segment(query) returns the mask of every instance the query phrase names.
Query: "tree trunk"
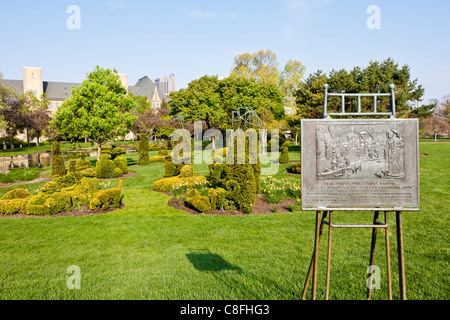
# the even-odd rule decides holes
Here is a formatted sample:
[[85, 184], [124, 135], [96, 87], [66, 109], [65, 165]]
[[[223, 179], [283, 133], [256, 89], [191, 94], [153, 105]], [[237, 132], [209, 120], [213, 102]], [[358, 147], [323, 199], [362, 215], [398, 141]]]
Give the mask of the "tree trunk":
[[297, 132], [295, 135], [295, 145], [298, 145], [298, 137], [299, 133]]
[[97, 159], [99, 162], [100, 158], [101, 148], [101, 143], [98, 143]]
[[27, 139], [28, 147], [30, 147], [30, 139], [28, 131], [28, 129], [26, 129], [26, 133]]
[[437, 127], [435, 122], [434, 125], [434, 141], [437, 141]]
[[38, 147], [39, 145], [40, 147], [40, 135], [38, 131], [37, 133], [37, 138], [36, 136], [37, 141], [36, 143]]

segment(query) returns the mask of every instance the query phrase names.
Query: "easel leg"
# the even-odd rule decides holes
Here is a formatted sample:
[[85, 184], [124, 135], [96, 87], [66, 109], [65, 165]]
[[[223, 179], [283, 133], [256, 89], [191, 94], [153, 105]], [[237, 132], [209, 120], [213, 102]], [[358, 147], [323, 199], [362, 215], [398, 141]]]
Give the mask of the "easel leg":
[[333, 213], [331, 210], [329, 213], [329, 221], [328, 240], [328, 245], [327, 262], [327, 266], [326, 283], [325, 300], [328, 300], [329, 293], [330, 273], [331, 250], [332, 240], [332, 217]]
[[[326, 217], [328, 212], [326, 211], [323, 212], [322, 218], [320, 221], [320, 227], [318, 227], [319, 221], [320, 212], [318, 210], [316, 213], [316, 221], [315, 240], [314, 251], [311, 260], [309, 268], [305, 282], [303, 291], [302, 296], [302, 300], [305, 300], [307, 290], [311, 276], [312, 275], [316, 260], [316, 247], [318, 251], [318, 249], [324, 226], [324, 221]], [[315, 299], [315, 290], [314, 281], [313, 284], [313, 299]], [[316, 272], [315, 279], [317, 278], [317, 274]]]
[[[373, 271], [372, 267], [374, 264], [374, 258], [376, 241], [377, 233], [377, 228], [373, 228], [372, 233], [371, 249], [370, 254], [369, 271], [370, 269], [369, 275], [369, 279], [372, 280], [371, 277], [373, 273]], [[372, 281], [371, 280], [368, 284], [367, 295], [367, 299], [370, 300], [371, 298], [372, 285]], [[373, 223], [374, 225], [378, 223], [379, 213], [380, 212], [375, 210]]]
[[401, 300], [406, 300], [406, 289], [405, 268], [404, 257], [403, 236], [401, 212], [402, 211], [397, 211], [396, 213], [397, 235], [398, 257], [399, 273], [399, 278], [400, 294]]
[[392, 288], [391, 273], [390, 254], [389, 234], [388, 221], [388, 213], [389, 212], [385, 211], [385, 226], [386, 224], [385, 232], [386, 252], [387, 271], [388, 287], [388, 296], [389, 300], [392, 300]]

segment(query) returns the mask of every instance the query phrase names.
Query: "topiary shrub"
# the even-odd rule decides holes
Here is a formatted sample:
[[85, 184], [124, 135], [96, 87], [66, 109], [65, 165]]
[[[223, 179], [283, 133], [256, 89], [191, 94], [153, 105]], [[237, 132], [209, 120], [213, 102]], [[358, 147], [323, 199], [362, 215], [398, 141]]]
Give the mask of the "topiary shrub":
[[179, 177], [183, 178], [192, 177], [194, 176], [194, 169], [192, 165], [184, 165], [180, 170], [180, 172]]
[[165, 192], [171, 192], [172, 190], [172, 186], [181, 184], [185, 184], [189, 187], [193, 187], [196, 183], [199, 183], [207, 180], [204, 176], [196, 176], [184, 178], [182, 178], [178, 176], [172, 176], [174, 177], [169, 177], [161, 179], [158, 180], [153, 183], [152, 189], [156, 191]]
[[15, 198], [17, 199], [0, 200], [0, 215], [12, 215], [20, 213], [24, 213], [24, 207], [28, 202], [30, 198]]
[[171, 155], [166, 155], [165, 158], [165, 173], [163, 177], [172, 177], [176, 175], [175, 166], [174, 162], [172, 160]]
[[28, 190], [19, 188], [17, 189], [11, 190], [2, 196], [0, 200], [23, 199], [26, 198], [33, 196], [32, 195]]
[[282, 147], [281, 149], [281, 153], [279, 159], [279, 163], [286, 164], [284, 163], [289, 163], [289, 155], [288, 148], [286, 147]]
[[126, 154], [127, 152], [125, 148], [117, 147], [113, 147], [110, 152], [111, 156], [111, 160], [115, 160], [116, 158], [117, 157], [123, 154]]
[[114, 162], [115, 161], [110, 160], [110, 155], [108, 154], [103, 154], [100, 156], [100, 160], [96, 162], [96, 165], [95, 174], [97, 178], [114, 178], [122, 176], [122, 171], [118, 168], [116, 166]]
[[169, 151], [165, 149], [161, 149], [160, 151], [159, 149], [158, 156], [165, 156], [169, 154]]
[[157, 155], [158, 156], [154, 156], [149, 159], [149, 163], [164, 163], [165, 161], [165, 156], [161, 156]]
[[35, 196], [31, 197], [26, 205], [26, 214], [31, 215], [52, 215], [71, 208], [72, 203], [71, 198], [68, 192], [61, 190], [60, 192], [56, 192], [52, 194], [45, 193], [41, 192]]
[[76, 165], [77, 161], [74, 159], [70, 159], [69, 162], [69, 166], [67, 172], [67, 174], [72, 174], [76, 172], [77, 171], [76, 169]]
[[84, 151], [80, 153], [80, 159], [77, 160], [76, 165], [76, 170], [78, 171], [82, 171], [91, 168], [91, 163], [90, 161], [86, 159], [86, 154]]
[[92, 168], [88, 168], [88, 169], [83, 170], [78, 173], [83, 177], [95, 177], [95, 172]]
[[114, 159], [114, 162], [117, 168], [119, 168], [122, 172], [124, 174], [128, 173], [127, 160], [124, 156], [120, 155]]
[[61, 176], [65, 174], [66, 172], [63, 156], [61, 155], [60, 148], [60, 144], [57, 140], [52, 144], [51, 155], [51, 176]]
[[227, 192], [226, 190], [222, 188], [218, 188], [216, 189], [210, 188], [208, 192], [208, 196], [210, 200], [211, 209], [219, 209], [223, 210], [225, 209], [229, 209], [226, 199]]
[[287, 168], [287, 171], [291, 173], [297, 174], [301, 174], [301, 161], [298, 162]]
[[121, 191], [123, 184], [122, 180], [119, 181], [119, 187], [110, 189], [99, 191], [90, 202], [89, 207], [92, 210], [100, 209], [100, 208], [105, 210], [111, 208], [111, 207], [116, 208], [120, 207], [122, 198]]
[[193, 190], [189, 191], [185, 201], [196, 209], [201, 212], [203, 212], [207, 211], [211, 209], [211, 206], [208, 197], [200, 195], [197, 189], [191, 189]]
[[141, 165], [145, 165], [149, 164], [149, 154], [148, 156], [149, 148], [149, 143], [148, 138], [146, 134], [140, 134], [139, 139], [139, 144], [138, 149], [139, 155], [138, 164]]

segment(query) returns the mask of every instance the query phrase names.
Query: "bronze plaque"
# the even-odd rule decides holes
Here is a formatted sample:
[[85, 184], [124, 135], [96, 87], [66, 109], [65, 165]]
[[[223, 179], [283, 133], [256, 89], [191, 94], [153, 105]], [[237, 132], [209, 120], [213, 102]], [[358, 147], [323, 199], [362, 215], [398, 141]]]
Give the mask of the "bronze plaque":
[[418, 119], [360, 120], [327, 120], [302, 120], [301, 125], [302, 131], [301, 138], [302, 182], [302, 210], [347, 209], [365, 208], [369, 209], [386, 208], [399, 208], [406, 209], [419, 207], [418, 127]]

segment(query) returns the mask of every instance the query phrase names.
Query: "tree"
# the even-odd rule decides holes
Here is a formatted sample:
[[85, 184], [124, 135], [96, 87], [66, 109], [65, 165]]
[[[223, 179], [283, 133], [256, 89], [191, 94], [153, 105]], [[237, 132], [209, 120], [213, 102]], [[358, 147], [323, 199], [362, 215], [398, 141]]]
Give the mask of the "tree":
[[178, 91], [170, 93], [170, 98], [172, 99], [169, 104], [170, 108], [170, 115], [175, 116], [184, 116], [185, 121], [205, 120], [206, 124], [208, 128], [217, 128], [227, 119], [227, 115], [220, 103], [219, 86], [219, 81], [217, 76], [205, 76], [190, 82], [187, 89], [182, 89]]
[[294, 60], [290, 59], [285, 66], [282, 72], [279, 77], [279, 87], [283, 94], [285, 106], [290, 110], [290, 114], [295, 114], [295, 107], [296, 107], [294, 94], [299, 87], [301, 81], [304, 76], [305, 68], [301, 62]]
[[72, 96], [64, 101], [55, 114], [51, 123], [64, 137], [72, 139], [89, 138], [98, 144], [98, 159], [100, 159], [101, 147], [104, 143], [119, 136], [123, 136], [130, 131], [132, 124], [138, 118], [132, 114], [132, 110], [136, 108], [136, 102], [131, 96], [127, 95], [127, 90], [122, 84], [116, 70], [104, 69], [97, 66], [93, 72], [89, 73], [81, 86], [72, 89]]
[[261, 50], [252, 54], [244, 53], [239, 55], [234, 58], [233, 67], [230, 77], [242, 77], [247, 79], [254, 78], [259, 82], [269, 84], [278, 84], [279, 72], [278, 68], [279, 64], [277, 60], [277, 55], [273, 52], [269, 50], [265, 51]]
[[437, 140], [437, 136], [445, 131], [449, 132], [450, 126], [448, 116], [448, 110], [449, 96], [446, 96], [440, 100], [434, 99], [430, 105], [434, 106], [431, 116], [424, 120], [423, 127], [425, 135], [433, 136], [435, 142]]
[[[424, 91], [422, 85], [419, 85], [417, 79], [412, 80], [409, 66], [405, 65], [401, 67], [390, 58], [382, 62], [374, 61], [370, 61], [369, 65], [363, 69], [356, 67], [349, 71], [344, 69], [331, 71], [328, 76], [319, 70], [315, 73], [310, 75], [306, 81], [300, 85], [295, 94], [298, 113], [302, 118], [318, 118], [322, 117], [323, 98], [323, 84], [328, 83], [328, 92], [339, 93], [375, 93], [382, 92], [389, 93], [389, 84], [395, 84], [396, 117], [400, 117], [404, 116], [408, 113], [411, 104], [415, 101], [421, 101]], [[334, 97], [330, 97], [328, 105], [328, 109], [335, 112], [340, 110], [341, 104], [340, 98]], [[373, 103], [371, 99], [361, 99], [361, 108], [362, 112], [371, 110]], [[356, 111], [356, 99], [346, 99], [345, 111]], [[377, 103], [379, 111], [388, 108], [389, 104], [389, 98], [380, 98]]]

